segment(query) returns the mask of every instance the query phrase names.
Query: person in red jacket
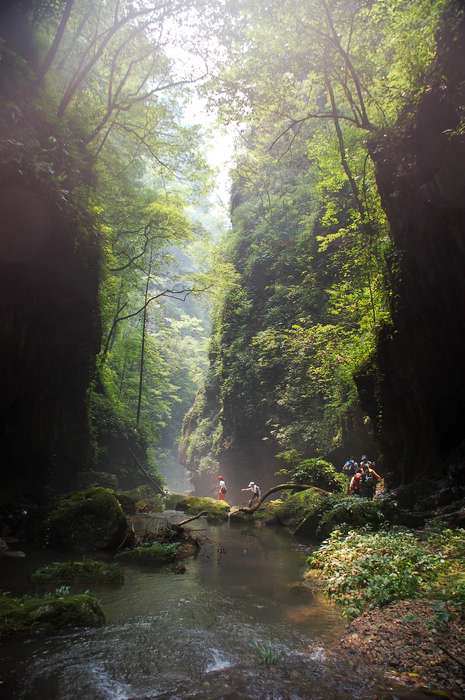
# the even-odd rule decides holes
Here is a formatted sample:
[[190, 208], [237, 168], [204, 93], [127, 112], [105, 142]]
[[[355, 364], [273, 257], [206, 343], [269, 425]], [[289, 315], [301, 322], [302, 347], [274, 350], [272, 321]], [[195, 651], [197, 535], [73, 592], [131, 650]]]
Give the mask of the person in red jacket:
[[362, 482], [363, 470], [359, 467], [356, 472], [353, 476], [350, 482], [349, 487], [349, 495], [356, 495], [360, 496]]
[[218, 500], [225, 500], [225, 495], [227, 490], [224, 478], [222, 475], [218, 476]]

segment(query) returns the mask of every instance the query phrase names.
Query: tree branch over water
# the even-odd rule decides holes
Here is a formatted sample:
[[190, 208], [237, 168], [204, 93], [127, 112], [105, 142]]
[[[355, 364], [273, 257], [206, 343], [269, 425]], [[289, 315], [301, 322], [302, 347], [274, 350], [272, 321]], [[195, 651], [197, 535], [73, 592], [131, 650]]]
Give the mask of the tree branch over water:
[[258, 510], [264, 501], [271, 495], [283, 490], [296, 490], [301, 491], [311, 489], [315, 490], [325, 496], [331, 493], [314, 485], [303, 484], [285, 483], [273, 487], [267, 491], [253, 507], [241, 507], [237, 511], [251, 514]]

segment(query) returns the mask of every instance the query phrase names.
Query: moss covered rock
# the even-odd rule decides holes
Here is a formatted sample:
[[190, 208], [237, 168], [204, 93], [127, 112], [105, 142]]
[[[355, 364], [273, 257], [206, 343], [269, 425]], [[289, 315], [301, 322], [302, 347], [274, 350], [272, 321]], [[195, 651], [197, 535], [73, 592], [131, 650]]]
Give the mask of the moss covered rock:
[[124, 538], [128, 528], [128, 524], [120, 503], [112, 490], [101, 488], [94, 488], [86, 491], [73, 493], [60, 499], [55, 508], [48, 517], [47, 524], [50, 541], [53, 545], [77, 551], [92, 551], [116, 547]]
[[173, 562], [177, 557], [178, 543], [169, 543], [153, 542], [136, 547], [132, 549], [126, 550], [118, 554], [117, 558], [122, 561], [132, 562], [157, 566]]
[[230, 510], [230, 506], [227, 502], [207, 497], [184, 496], [176, 502], [175, 509], [185, 512], [192, 515], [196, 515], [202, 512], [207, 512], [207, 521], [212, 523], [224, 521], [228, 519], [228, 514]]
[[33, 583], [64, 582], [68, 582], [79, 581], [105, 583], [122, 583], [125, 579], [120, 567], [116, 564], [110, 564], [93, 560], [86, 560], [82, 561], [56, 562], [36, 570], [32, 575]]
[[[318, 524], [318, 517], [325, 499], [319, 492], [314, 489], [307, 489], [307, 490], [292, 494], [278, 504], [274, 510], [274, 514], [278, 521], [293, 531], [302, 526], [303, 522], [310, 522], [311, 519], [316, 518], [314, 530]], [[308, 527], [311, 531], [311, 526]]]
[[260, 508], [255, 512], [254, 517], [256, 521], [265, 525], [275, 525], [280, 524], [277, 515], [279, 510], [282, 506], [284, 501], [281, 499], [277, 499], [264, 502]]
[[20, 635], [35, 633], [52, 633], [66, 628], [79, 627], [102, 626], [105, 622], [104, 614], [97, 600], [91, 594], [67, 595], [55, 595], [15, 598], [5, 594], [0, 594], [0, 639]]

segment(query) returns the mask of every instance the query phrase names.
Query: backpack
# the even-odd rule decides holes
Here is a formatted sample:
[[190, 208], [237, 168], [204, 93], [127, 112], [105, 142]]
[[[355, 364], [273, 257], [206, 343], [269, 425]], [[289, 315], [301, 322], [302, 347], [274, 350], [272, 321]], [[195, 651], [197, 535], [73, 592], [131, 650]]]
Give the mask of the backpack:
[[359, 492], [363, 481], [362, 474], [358, 473], [356, 473], [353, 478], [353, 484], [352, 488], [353, 492]]

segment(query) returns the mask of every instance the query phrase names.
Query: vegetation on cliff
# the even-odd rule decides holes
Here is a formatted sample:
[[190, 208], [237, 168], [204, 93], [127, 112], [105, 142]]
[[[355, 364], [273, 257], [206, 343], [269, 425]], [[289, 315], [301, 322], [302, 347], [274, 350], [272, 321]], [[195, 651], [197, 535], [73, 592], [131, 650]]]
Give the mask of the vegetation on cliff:
[[[2, 375], [4, 456], [12, 474], [11, 497], [5, 488], [5, 500], [14, 500], [14, 485], [31, 499], [48, 496], [47, 486], [69, 490], [77, 472], [97, 469], [115, 474], [125, 489], [143, 482], [147, 467], [157, 481], [155, 465], [165, 450], [173, 450], [184, 414], [196, 393], [206, 331], [206, 310], [187, 297], [208, 286], [206, 265], [200, 275], [191, 248], [209, 244], [207, 232], [192, 213], [207, 190], [208, 169], [200, 152], [202, 137], [199, 128], [185, 124], [181, 108], [199, 76], [167, 56], [162, 31], [191, 12], [193, 4], [181, 1], [166, 9], [145, 1], [136, 10], [131, 3], [114, 0], [97, 9], [92, 2], [32, 0], [28, 2], [5, 2], [1, 7], [0, 144], [1, 202], [5, 233], [0, 245], [2, 344], [5, 360]], [[180, 36], [172, 41], [187, 45]]]
[[[232, 208], [233, 232], [225, 247], [238, 275], [216, 311], [210, 351], [210, 372], [185, 423], [183, 457], [197, 484], [205, 486], [218, 465], [235, 487], [252, 472], [263, 484], [273, 481], [277, 452], [296, 448], [306, 457], [328, 457], [339, 462], [353, 452], [378, 451], [389, 486], [411, 480], [426, 470], [444, 475], [450, 465], [462, 463], [463, 426], [448, 417], [446, 385], [454, 395], [455, 416], [462, 414], [464, 378], [455, 339], [448, 348], [439, 308], [453, 309], [442, 291], [450, 288], [447, 298], [464, 298], [456, 263], [463, 266], [463, 251], [457, 249], [457, 232], [463, 230], [462, 186], [453, 184], [447, 173], [456, 172], [463, 136], [460, 119], [463, 83], [463, 10], [457, 2], [385, 3], [372, 4], [318, 1], [273, 3], [265, 13], [258, 3], [246, 3], [247, 23], [225, 14], [226, 57], [217, 83], [212, 85], [224, 117], [243, 124], [243, 143], [233, 175]], [[447, 224], [447, 242], [441, 235], [440, 213], [450, 206], [458, 209]], [[412, 353], [412, 333], [421, 307], [421, 342]], [[449, 256], [454, 271], [444, 287], [440, 281]], [[422, 416], [421, 451], [415, 439], [417, 417]], [[441, 117], [441, 134], [432, 123], [429, 108]], [[416, 402], [405, 401], [409, 386], [416, 386]], [[438, 357], [451, 354], [450, 374]], [[414, 191], [420, 217], [408, 203]], [[438, 321], [432, 333], [429, 310], [433, 310]], [[448, 328], [456, 339], [455, 323], [450, 317]], [[434, 130], [434, 143], [425, 135]], [[437, 263], [429, 264], [432, 249]], [[448, 138], [457, 146], [453, 154]]]

